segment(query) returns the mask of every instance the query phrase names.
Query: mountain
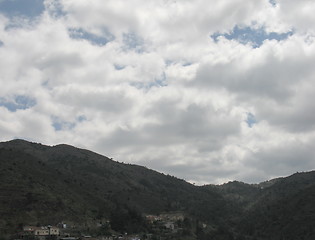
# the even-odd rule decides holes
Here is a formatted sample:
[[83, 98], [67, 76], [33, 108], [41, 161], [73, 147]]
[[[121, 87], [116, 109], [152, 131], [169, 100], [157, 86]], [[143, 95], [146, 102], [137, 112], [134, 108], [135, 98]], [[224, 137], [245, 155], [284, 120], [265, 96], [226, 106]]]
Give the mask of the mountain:
[[234, 231], [236, 239], [246, 239], [250, 240], [261, 239], [281, 240], [284, 239], [288, 240], [305, 239], [315, 239], [315, 232], [314, 228], [315, 218], [315, 171], [310, 172], [297, 173], [287, 177], [274, 179], [258, 184], [248, 184], [236, 181], [221, 185], [215, 186], [228, 203], [229, 207], [228, 212], [230, 213], [229, 220], [230, 231]]
[[314, 239], [315, 235], [314, 225], [315, 221], [315, 172], [308, 172], [306, 173], [297, 173], [285, 178], [277, 179], [269, 188], [263, 188], [250, 209], [246, 213], [240, 222], [239, 227], [243, 233], [264, 239]]
[[39, 225], [56, 224], [64, 221], [78, 229], [84, 229], [93, 232], [96, 224], [103, 223], [109, 221], [113, 230], [120, 232], [148, 232], [152, 230], [143, 217], [148, 214], [157, 215], [174, 211], [184, 213], [186, 220], [181, 224], [188, 237], [180, 239], [280, 239], [315, 239], [314, 225], [315, 221], [315, 172], [297, 173], [287, 177], [275, 179], [258, 184], [248, 184], [235, 181], [220, 185], [195, 186], [173, 176], [166, 175], [140, 166], [120, 163], [90, 151], [67, 145], [47, 146], [22, 140], [12, 140], [12, 141], [0, 143], [0, 238], [17, 231], [18, 227], [26, 224]]
[[[182, 211], [198, 219], [215, 223], [224, 215], [225, 201], [219, 193], [193, 185], [175, 177], [159, 173], [141, 166], [119, 163], [108, 158], [89, 151], [66, 145], [46, 146], [21, 140], [14, 140], [0, 144], [0, 213], [3, 217], [0, 224], [3, 230], [13, 228], [17, 225], [30, 224], [42, 224], [57, 223], [63, 221], [72, 222], [78, 225], [92, 225], [97, 221], [108, 219], [118, 214], [115, 219], [124, 218], [130, 218], [130, 222], [136, 219], [137, 214], [157, 214], [172, 211]], [[121, 230], [127, 230], [122, 225], [130, 223], [120, 223]]]

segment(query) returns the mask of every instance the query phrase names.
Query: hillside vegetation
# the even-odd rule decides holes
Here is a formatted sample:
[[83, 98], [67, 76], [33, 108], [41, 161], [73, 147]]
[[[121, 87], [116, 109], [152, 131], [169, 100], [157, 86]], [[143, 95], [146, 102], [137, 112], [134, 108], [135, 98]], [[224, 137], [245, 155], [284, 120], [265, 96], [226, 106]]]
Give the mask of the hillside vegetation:
[[[222, 185], [195, 186], [175, 177], [159, 173], [141, 166], [119, 163], [93, 152], [66, 145], [46, 146], [21, 140], [14, 140], [0, 144], [0, 235], [6, 236], [17, 230], [19, 226], [30, 224], [56, 224], [60, 222], [66, 222], [92, 230], [96, 224], [109, 220], [113, 229], [120, 232], [147, 232], [151, 230], [144, 219], [145, 214], [153, 214], [157, 215], [163, 212], [181, 211], [190, 219], [191, 239], [314, 239], [315, 205], [315, 172], [298, 173], [286, 178], [282, 178], [255, 185], [238, 182], [232, 182]], [[200, 229], [200, 223], [208, 227]]]

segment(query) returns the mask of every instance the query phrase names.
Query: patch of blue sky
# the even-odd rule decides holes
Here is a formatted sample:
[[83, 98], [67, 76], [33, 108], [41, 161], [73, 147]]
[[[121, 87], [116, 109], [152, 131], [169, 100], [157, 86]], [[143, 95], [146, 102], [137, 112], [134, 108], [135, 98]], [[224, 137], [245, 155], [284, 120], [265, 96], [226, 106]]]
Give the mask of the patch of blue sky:
[[63, 123], [59, 121], [54, 121], [53, 120], [52, 125], [55, 131], [61, 131], [63, 128]]
[[119, 70], [123, 70], [126, 66], [118, 64], [114, 64], [115, 69], [119, 71]]
[[2, 0], [4, 1], [0, 1], [0, 13], [1, 13], [8, 17], [15, 17], [20, 16], [25, 17], [32, 18], [36, 17], [40, 15], [44, 12], [45, 8], [44, 4], [44, 0]]
[[276, 6], [277, 5], [277, 1], [275, 0], [269, 0], [269, 2], [272, 6]]
[[48, 13], [49, 11], [50, 16], [57, 18], [64, 16], [67, 14], [64, 10], [61, 3], [59, 2], [61, 1], [54, 1], [49, 3], [49, 7], [47, 9]]
[[247, 44], [251, 44], [254, 48], [257, 48], [261, 46], [265, 40], [275, 40], [279, 41], [284, 40], [293, 35], [293, 31], [291, 31], [284, 33], [279, 33], [273, 32], [267, 33], [263, 27], [257, 29], [249, 27], [243, 27], [243, 28], [236, 25], [233, 29], [233, 31], [229, 33], [216, 33], [210, 36], [213, 40], [217, 42], [219, 37], [223, 36], [224, 37], [229, 40], [235, 40], [245, 45]]
[[87, 117], [83, 115], [81, 115], [77, 117], [76, 120], [76, 121], [81, 122], [83, 122], [87, 120]]
[[184, 67], [186, 67], [190, 66], [194, 64], [194, 62], [186, 61], [187, 60], [176, 61], [167, 59], [166, 61], [165, 59], [165, 65], [168, 66], [179, 64]]
[[124, 33], [123, 36], [123, 42], [125, 46], [125, 50], [133, 50], [139, 53], [145, 52], [144, 51], [144, 40], [136, 34], [132, 32], [130, 33]]
[[[5, 25], [5, 30], [8, 31], [12, 29], [17, 29], [25, 27], [27, 25], [29, 25], [33, 19], [33, 18], [17, 18], [13, 19], [6, 24], [8, 25]], [[30, 19], [31, 21], [29, 21]]]
[[12, 99], [10, 99], [0, 98], [0, 106], [2, 106], [6, 108], [10, 111], [12, 112], [16, 112], [18, 110], [25, 110], [31, 108], [37, 104], [36, 99], [27, 96], [19, 95], [17, 96], [16, 96]]
[[57, 131], [70, 130], [74, 128], [76, 125], [75, 123], [71, 122], [64, 121], [59, 118], [55, 116], [53, 116], [51, 117], [52, 121], [52, 125], [56, 132]]
[[245, 121], [247, 123], [248, 127], [252, 128], [257, 122], [255, 115], [249, 112], [247, 113], [247, 117]]
[[194, 63], [191, 62], [186, 62], [181, 65], [184, 67], [190, 66]]
[[136, 82], [129, 84], [132, 86], [138, 89], [143, 89], [148, 90], [154, 87], [164, 87], [168, 86], [167, 81], [166, 74], [163, 72], [160, 77], [154, 79], [154, 81], [148, 82]]
[[104, 31], [104, 35], [102, 36], [97, 35], [84, 30], [80, 28], [70, 28], [69, 30], [68, 28], [69, 35], [71, 38], [76, 39], [83, 39], [88, 41], [92, 44], [100, 46], [103, 46], [110, 42], [114, 40], [114, 36], [106, 31]]
[[155, 86], [164, 87], [168, 85], [167, 82], [167, 80], [165, 72], [163, 72], [160, 77], [156, 78], [154, 82], [154, 84]]
[[166, 66], [170, 66], [176, 63], [175, 61], [167, 59], [166, 61], [165, 59], [165, 62]]
[[61, 120], [59, 117], [55, 116], [51, 116], [52, 125], [55, 131], [71, 130], [77, 126], [77, 123], [81, 123], [87, 120], [86, 116], [82, 115], [81, 115], [77, 117], [76, 118], [74, 122], [73, 122]]

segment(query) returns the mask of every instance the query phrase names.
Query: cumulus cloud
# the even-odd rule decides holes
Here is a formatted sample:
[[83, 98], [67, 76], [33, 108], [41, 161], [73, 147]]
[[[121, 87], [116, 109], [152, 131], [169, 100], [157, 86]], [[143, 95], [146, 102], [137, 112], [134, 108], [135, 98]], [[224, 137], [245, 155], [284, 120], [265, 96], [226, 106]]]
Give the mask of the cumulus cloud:
[[15, 1], [0, 1], [1, 6], [11, 6], [0, 11], [0, 115], [0, 140], [8, 140], [16, 137], [49, 144], [66, 143], [93, 150], [120, 161], [140, 164], [199, 184], [220, 183], [231, 180], [257, 182], [299, 171], [314, 169], [314, 152], [311, 145], [315, 135], [314, 104], [310, 100], [314, 94], [314, 75], [313, 64], [315, 55], [313, 2], [308, 0], [296, 2], [291, 0], [275, 1], [262, 0], [212, 1], [199, 0], [189, 1], [160, 0], [156, 1], [133, 0], [128, 2], [119, 0], [111, 1], [58, 0], [32, 1], [37, 11], [22, 11]]

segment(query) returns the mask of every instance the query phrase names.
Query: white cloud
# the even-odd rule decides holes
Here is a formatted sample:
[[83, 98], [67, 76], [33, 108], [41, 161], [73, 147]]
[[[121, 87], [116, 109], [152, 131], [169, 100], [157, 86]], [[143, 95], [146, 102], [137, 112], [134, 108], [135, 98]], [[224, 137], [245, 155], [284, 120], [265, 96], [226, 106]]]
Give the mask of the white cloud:
[[315, 9], [315, 4], [313, 1], [309, 0], [304, 0], [296, 2], [297, 1], [289, 0], [285, 0], [283, 1], [279, 1], [279, 14], [281, 19], [289, 24], [299, 31], [304, 32], [310, 32], [314, 35], [314, 27], [313, 22], [315, 21], [315, 17], [313, 13]]
[[[234, 179], [252, 182], [314, 168], [313, 160], [314, 154], [311, 145], [315, 132], [314, 104], [310, 100], [315, 92], [313, 63], [315, 56], [313, 16], [310, 12], [314, 4], [310, 1], [282, 1], [273, 6], [268, 0], [207, 1], [203, 0], [187, 1], [147, 1], [141, 0], [121, 1], [45, 0], [46, 11], [34, 20], [16, 17], [11, 19], [0, 15], [0, 99], [14, 99], [20, 95], [37, 103], [13, 112], [5, 103], [1, 103], [0, 135], [3, 140], [19, 137], [48, 144], [66, 143], [94, 150], [120, 161], [137, 163], [198, 183], [218, 183]], [[254, 48], [249, 44], [241, 44], [235, 39], [228, 40], [222, 36], [216, 41], [210, 37], [216, 32], [230, 33], [236, 25], [259, 29], [263, 28], [268, 32], [286, 33], [293, 30], [293, 35], [283, 40], [264, 40], [261, 46]], [[249, 114], [256, 120], [252, 124], [247, 123]], [[80, 37], [72, 35], [75, 29]], [[98, 45], [97, 38], [103, 41]]]

